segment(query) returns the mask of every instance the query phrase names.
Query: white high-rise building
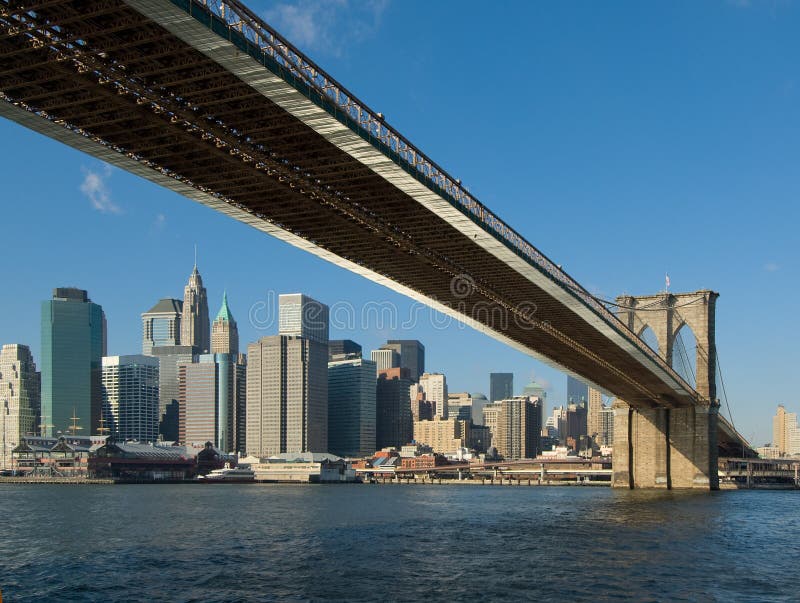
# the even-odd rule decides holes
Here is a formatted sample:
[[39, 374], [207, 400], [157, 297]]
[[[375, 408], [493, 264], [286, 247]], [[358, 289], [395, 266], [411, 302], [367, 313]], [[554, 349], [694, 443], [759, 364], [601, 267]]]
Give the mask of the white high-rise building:
[[371, 360], [376, 363], [376, 373], [387, 369], [400, 367], [400, 355], [394, 349], [383, 348], [375, 350], [372, 350], [370, 354]]
[[297, 293], [298, 294], [283, 294], [279, 296], [279, 335], [302, 337], [321, 343], [327, 346], [329, 337], [329, 311], [328, 306], [305, 295]]
[[448, 410], [447, 406], [448, 394], [446, 379], [445, 375], [440, 373], [424, 373], [420, 378], [419, 385], [425, 395], [426, 400], [430, 401], [433, 406], [433, 415], [448, 419]]
[[151, 356], [139, 355], [107, 356], [102, 358], [102, 416], [104, 425], [110, 435], [121, 441], [134, 440], [145, 442], [152, 442], [158, 440], [159, 424], [159, 359]]
[[19, 444], [22, 437], [35, 434], [37, 430], [37, 420], [40, 410], [40, 378], [30, 350], [26, 345], [6, 344], [0, 350], [0, 447], [0, 468], [7, 469], [11, 467], [11, 450]]

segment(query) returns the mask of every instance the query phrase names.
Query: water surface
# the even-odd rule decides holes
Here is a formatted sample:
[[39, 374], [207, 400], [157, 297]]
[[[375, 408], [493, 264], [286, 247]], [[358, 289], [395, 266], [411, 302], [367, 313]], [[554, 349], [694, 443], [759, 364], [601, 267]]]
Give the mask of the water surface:
[[612, 490], [608, 488], [396, 485], [221, 485], [97, 486], [0, 485], [0, 585], [5, 601], [494, 601], [498, 600], [771, 601], [799, 601], [796, 573], [800, 543], [800, 492], [728, 492], [704, 494]]

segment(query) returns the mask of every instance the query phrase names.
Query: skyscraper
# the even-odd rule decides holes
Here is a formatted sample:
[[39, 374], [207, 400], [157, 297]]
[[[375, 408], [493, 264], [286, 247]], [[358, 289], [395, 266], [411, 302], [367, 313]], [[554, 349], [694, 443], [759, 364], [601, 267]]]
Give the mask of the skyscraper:
[[567, 377], [567, 401], [576, 403], [588, 401], [588, 385], [576, 378], [569, 375]]
[[0, 445], [2, 449], [0, 456], [0, 468], [9, 469], [11, 462], [11, 450], [20, 443], [20, 439], [26, 435], [36, 433], [38, 428], [38, 418], [40, 410], [40, 381], [32, 355], [28, 346], [17, 344], [5, 344], [0, 351]]
[[237, 325], [228, 306], [226, 292], [223, 296], [222, 306], [212, 324], [211, 331], [211, 354], [230, 354], [234, 355], [238, 354], [239, 348], [239, 338]]
[[587, 435], [593, 437], [601, 432], [601, 415], [603, 408], [602, 392], [590, 386], [588, 389], [587, 416]]
[[336, 356], [355, 355], [361, 358], [362, 352], [362, 346], [359, 344], [351, 340], [331, 340], [328, 342], [329, 350], [329, 360], [332, 360]]
[[418, 381], [425, 371], [425, 349], [423, 344], [417, 340], [390, 340], [381, 348], [395, 350], [400, 356], [400, 366], [408, 369], [410, 378], [414, 381]]
[[196, 263], [184, 289], [184, 297], [182, 309], [180, 344], [194, 346], [198, 353], [204, 354], [210, 352], [210, 333], [209, 316], [206, 290], [200, 276]]
[[105, 428], [109, 429], [108, 434], [121, 441], [136, 440], [143, 442], [152, 442], [158, 440], [159, 414], [159, 359], [151, 356], [139, 355], [107, 356], [102, 358], [102, 386], [103, 394], [102, 413]]
[[473, 400], [470, 394], [466, 392], [460, 392], [456, 393], [448, 393], [447, 408], [448, 406], [448, 418], [453, 418], [470, 422], [473, 415], [472, 410]]
[[291, 452], [328, 452], [328, 306], [301, 294], [279, 295], [279, 335], [264, 337], [248, 346], [247, 399], [247, 453], [260, 456], [266, 456]]
[[221, 353], [200, 355], [196, 362], [179, 365], [179, 390], [180, 426], [179, 439], [184, 443], [203, 444], [209, 441], [222, 451], [242, 451], [244, 435], [244, 416], [246, 405], [246, 359], [244, 355], [237, 355]]
[[499, 400], [508, 399], [513, 397], [513, 373], [490, 373], [490, 402], [495, 402]]
[[425, 395], [427, 401], [431, 402], [433, 409], [433, 415], [448, 419], [448, 410], [447, 406], [448, 392], [445, 374], [438, 373], [424, 373], [419, 379], [419, 385]]
[[[388, 369], [400, 367], [400, 354], [393, 349], [382, 348], [380, 349], [371, 351], [371, 360], [376, 363], [376, 370], [379, 372]], [[407, 368], [405, 373], [410, 374]]]
[[162, 346], [180, 346], [182, 309], [183, 303], [180, 299], [163, 298], [149, 310], [141, 314], [143, 327], [142, 354], [151, 356], [153, 347]]
[[101, 382], [102, 358], [105, 354], [105, 316], [101, 306], [92, 302], [86, 291], [74, 288], [58, 288], [53, 291], [53, 299], [42, 302], [41, 325], [41, 398], [42, 434], [49, 437], [60, 431], [66, 432], [72, 423], [73, 412], [84, 434], [94, 433], [98, 427], [102, 397]]
[[410, 442], [413, 436], [413, 429], [410, 392], [413, 383], [409, 377], [409, 370], [399, 367], [378, 371], [378, 376], [376, 392], [376, 450], [391, 446], [399, 447]]
[[585, 402], [577, 404], [572, 403], [567, 406], [566, 421], [566, 435], [567, 445], [572, 447], [578, 451], [582, 436], [583, 437], [587, 435], [587, 410]]
[[295, 336], [278, 335], [264, 337], [248, 346], [246, 451], [249, 455], [268, 456], [291, 452], [328, 452], [328, 402], [327, 347], [317, 341]]
[[152, 348], [151, 354], [159, 359], [159, 432], [161, 439], [168, 441], [180, 441], [180, 408], [179, 365], [192, 363], [196, 357], [194, 346], [159, 346]]
[[358, 358], [331, 361], [328, 364], [328, 451], [341, 457], [363, 457], [374, 454], [376, 448], [376, 367], [374, 361]]
[[777, 448], [779, 452], [782, 456], [800, 454], [800, 428], [797, 421], [797, 413], [787, 413], [783, 405], [779, 405], [777, 409], [776, 414], [773, 418], [773, 446]]
[[540, 452], [541, 419], [542, 413], [539, 407], [542, 403], [540, 399], [526, 396], [519, 396], [494, 403], [500, 406], [500, 411], [497, 418], [496, 437], [492, 437], [492, 443], [497, 449], [499, 454], [508, 460], [513, 460], [527, 458], [535, 458]]
[[289, 336], [299, 336], [325, 345], [327, 353], [329, 318], [328, 306], [305, 295], [297, 293], [298, 294], [283, 294], [279, 296], [279, 334]]

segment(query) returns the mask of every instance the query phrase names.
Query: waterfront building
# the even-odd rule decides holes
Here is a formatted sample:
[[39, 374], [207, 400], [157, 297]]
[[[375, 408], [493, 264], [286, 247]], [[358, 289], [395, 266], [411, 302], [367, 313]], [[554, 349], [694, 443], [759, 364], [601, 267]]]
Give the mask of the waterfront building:
[[184, 296], [182, 308], [180, 344], [196, 347], [198, 353], [207, 354], [210, 350], [210, 332], [209, 315], [206, 289], [203, 285], [202, 278], [195, 263], [193, 270], [184, 289]]
[[42, 302], [41, 310], [41, 412], [42, 434], [48, 436], [70, 429], [73, 415], [80, 420], [79, 426], [86, 434], [95, 432], [99, 424], [102, 396], [101, 381], [102, 359], [106, 351], [106, 322], [102, 307], [90, 300], [86, 291], [74, 288], [55, 288], [52, 299]]
[[246, 360], [243, 355], [223, 354], [203, 354], [198, 357], [196, 362], [179, 365], [179, 440], [184, 443], [195, 444], [211, 442], [222, 451], [235, 451], [245, 437], [240, 433], [246, 406]]
[[106, 356], [102, 358], [102, 413], [104, 428], [118, 441], [136, 440], [142, 442], [152, 442], [158, 440], [159, 414], [159, 359], [150, 356], [138, 355]]
[[360, 358], [351, 358], [328, 362], [328, 452], [343, 457], [363, 457], [371, 455], [376, 449], [376, 366], [373, 361]]
[[196, 358], [196, 349], [192, 346], [160, 346], [152, 348], [151, 354], [159, 360], [159, 438], [166, 441], [180, 441], [180, 396], [179, 369], [180, 365], [192, 363]]
[[448, 390], [445, 375], [440, 373], [424, 373], [419, 379], [419, 385], [425, 395], [425, 399], [431, 403], [434, 416], [438, 416], [445, 419], [448, 418], [447, 411]]
[[28, 346], [17, 344], [5, 344], [0, 351], [0, 445], [2, 449], [0, 459], [0, 469], [9, 469], [11, 464], [11, 452], [21, 441], [22, 437], [33, 435], [37, 432], [40, 409], [40, 377]]
[[469, 431], [470, 427], [469, 422], [453, 418], [447, 419], [440, 416], [434, 416], [433, 420], [415, 421], [413, 430], [415, 442], [430, 446], [434, 452], [443, 453], [452, 452], [468, 445], [470, 436]]
[[93, 451], [88, 460], [89, 477], [109, 479], [137, 481], [178, 481], [188, 479], [194, 476], [197, 463], [196, 459], [187, 455], [183, 447], [175, 446], [160, 446], [152, 444], [134, 443], [124, 443], [110, 440]]
[[587, 402], [589, 395], [589, 389], [588, 385], [579, 379], [569, 375], [567, 377], [567, 402], [572, 403]]
[[334, 359], [334, 357], [353, 356], [362, 357], [362, 346], [359, 344], [351, 340], [329, 340], [328, 344], [329, 356], [329, 361]]
[[229, 354], [235, 357], [239, 352], [239, 340], [237, 324], [228, 306], [227, 295], [228, 294], [224, 293], [221, 307], [214, 320], [211, 327], [211, 354]]
[[279, 299], [279, 335], [301, 337], [324, 345], [327, 358], [327, 352], [329, 324], [329, 311], [328, 306], [305, 295], [297, 293], [298, 294], [280, 294]]
[[503, 458], [507, 460], [514, 460], [528, 458], [535, 458], [541, 451], [540, 439], [542, 426], [541, 421], [542, 414], [540, 408], [541, 402], [538, 397], [518, 396], [495, 403], [500, 406], [496, 422], [495, 432], [496, 436], [492, 438], [492, 444]]
[[376, 391], [376, 449], [380, 449], [393, 446], [398, 448], [411, 441], [413, 434], [412, 410], [410, 394], [413, 383], [410, 378], [410, 371], [401, 367], [378, 370], [378, 377]]
[[[372, 350], [370, 355], [371, 359], [376, 365], [376, 369], [378, 372], [389, 369], [400, 367], [400, 355], [393, 349], [386, 349], [382, 348], [377, 350]], [[408, 369], [405, 370], [410, 374]]]
[[278, 335], [264, 337], [248, 346], [246, 450], [248, 454], [264, 457], [291, 452], [326, 452], [328, 448], [328, 387], [327, 346], [314, 339], [296, 336]]
[[151, 309], [141, 314], [143, 331], [142, 342], [142, 355], [152, 355], [152, 348], [162, 346], [175, 346], [180, 345], [181, 331], [181, 323], [183, 303], [180, 299], [162, 298]]
[[389, 340], [381, 349], [390, 349], [396, 351], [400, 356], [400, 367], [408, 369], [410, 378], [414, 381], [418, 381], [425, 372], [425, 349], [423, 344], [417, 340]]
[[466, 392], [459, 392], [457, 393], [448, 393], [447, 404], [447, 414], [448, 418], [454, 418], [459, 420], [472, 421], [472, 409], [473, 401], [471, 395]]
[[489, 401], [494, 402], [513, 397], [513, 373], [490, 373], [490, 394]]
[[22, 437], [20, 442], [12, 451], [11, 468], [17, 475], [43, 477], [63, 477], [84, 478], [88, 476], [88, 463], [92, 447], [104, 443], [106, 437], [91, 436], [61, 435], [57, 437], [29, 436]]
[[593, 387], [588, 387], [587, 412], [587, 435], [594, 438], [600, 433], [601, 427], [601, 415], [603, 408], [603, 401], [601, 392]]

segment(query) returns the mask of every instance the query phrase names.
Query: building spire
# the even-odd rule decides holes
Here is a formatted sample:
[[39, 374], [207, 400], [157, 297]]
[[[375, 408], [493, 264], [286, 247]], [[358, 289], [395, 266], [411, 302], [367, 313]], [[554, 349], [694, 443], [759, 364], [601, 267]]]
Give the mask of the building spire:
[[197, 245], [195, 242], [194, 247], [194, 271], [197, 272]]

